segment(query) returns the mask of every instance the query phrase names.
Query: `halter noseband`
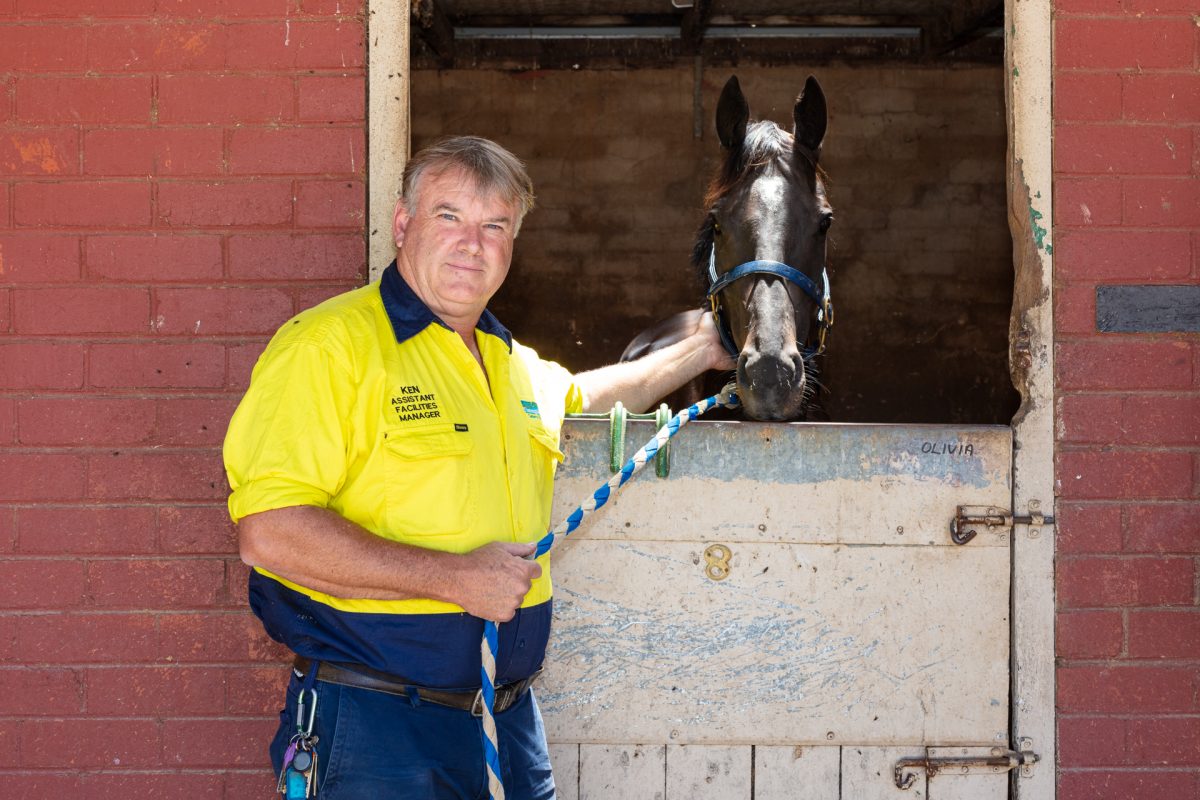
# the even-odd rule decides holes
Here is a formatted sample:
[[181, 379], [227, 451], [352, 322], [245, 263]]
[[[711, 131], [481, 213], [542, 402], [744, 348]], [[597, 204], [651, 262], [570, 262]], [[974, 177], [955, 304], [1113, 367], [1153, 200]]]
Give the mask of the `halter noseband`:
[[818, 343], [816, 348], [805, 348], [804, 356], [808, 358], [823, 353], [827, 333], [833, 324], [833, 308], [827, 270], [823, 266], [822, 273], [823, 288], [819, 287], [804, 273], [784, 263], [770, 260], [757, 260], [746, 262], [719, 276], [716, 271], [715, 244], [710, 252], [709, 273], [710, 286], [707, 292], [716, 326], [723, 345], [732, 356], [737, 357], [739, 353], [721, 308], [719, 293], [735, 281], [750, 274], [767, 274], [781, 277], [799, 287], [818, 306]]

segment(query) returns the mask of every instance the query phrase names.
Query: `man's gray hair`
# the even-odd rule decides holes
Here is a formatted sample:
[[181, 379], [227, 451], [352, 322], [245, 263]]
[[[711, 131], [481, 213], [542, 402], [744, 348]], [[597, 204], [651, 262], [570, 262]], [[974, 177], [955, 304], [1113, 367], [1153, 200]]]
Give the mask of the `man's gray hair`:
[[493, 193], [514, 203], [517, 208], [514, 235], [518, 232], [524, 216], [535, 205], [532, 182], [522, 162], [508, 150], [488, 139], [472, 136], [455, 136], [441, 139], [424, 148], [413, 156], [405, 167], [402, 184], [402, 200], [410, 214], [416, 214], [422, 181], [427, 174], [439, 174], [451, 169], [460, 169], [473, 179], [479, 191]]

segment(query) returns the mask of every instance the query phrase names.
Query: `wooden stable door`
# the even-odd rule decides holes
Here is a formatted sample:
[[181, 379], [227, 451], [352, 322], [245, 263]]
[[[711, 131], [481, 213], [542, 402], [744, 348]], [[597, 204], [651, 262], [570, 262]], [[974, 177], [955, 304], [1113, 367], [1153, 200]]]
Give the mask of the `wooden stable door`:
[[[1010, 526], [961, 528], [971, 541], [956, 545], [949, 529], [960, 505], [1007, 514], [1011, 500], [1011, 430], [1000, 426], [975, 427], [699, 422], [688, 425], [673, 442], [669, 478], [657, 478], [651, 464], [554, 551], [555, 629], [538, 695], [550, 739], [561, 800], [723, 800], [927, 798], [934, 800], [1003, 800], [1007, 795], [1007, 768], [993, 762], [1014, 748], [1009, 741]], [[563, 429], [564, 460], [556, 481], [555, 523], [608, 478], [610, 429], [606, 420], [569, 419]], [[653, 436], [650, 422], [629, 423], [627, 455]]]

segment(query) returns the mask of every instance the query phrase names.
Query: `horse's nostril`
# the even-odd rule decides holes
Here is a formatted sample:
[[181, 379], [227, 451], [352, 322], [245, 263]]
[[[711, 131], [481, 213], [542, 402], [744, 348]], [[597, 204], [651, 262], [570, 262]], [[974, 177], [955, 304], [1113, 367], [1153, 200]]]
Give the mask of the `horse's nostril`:
[[794, 359], [786, 352], [778, 354], [769, 354], [756, 353], [745, 354], [739, 359], [738, 376], [740, 382], [756, 386], [784, 389], [790, 388], [803, 373], [802, 360]]
[[799, 351], [796, 351], [792, 358], [794, 371], [799, 380], [803, 380], [805, 374], [804, 357]]

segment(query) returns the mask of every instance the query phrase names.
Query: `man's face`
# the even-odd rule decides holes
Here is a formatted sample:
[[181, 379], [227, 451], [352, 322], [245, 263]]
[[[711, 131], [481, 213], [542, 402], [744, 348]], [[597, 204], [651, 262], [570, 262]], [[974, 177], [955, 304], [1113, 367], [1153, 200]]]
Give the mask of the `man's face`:
[[492, 194], [480, 195], [474, 180], [457, 168], [443, 172], [425, 175], [418, 189], [417, 207], [411, 215], [401, 202], [397, 207], [394, 220], [394, 236], [399, 251], [397, 260], [400, 273], [421, 299], [441, 318], [453, 327], [473, 327], [492, 296], [502, 284], [510, 265], [517, 219], [516, 203]]

